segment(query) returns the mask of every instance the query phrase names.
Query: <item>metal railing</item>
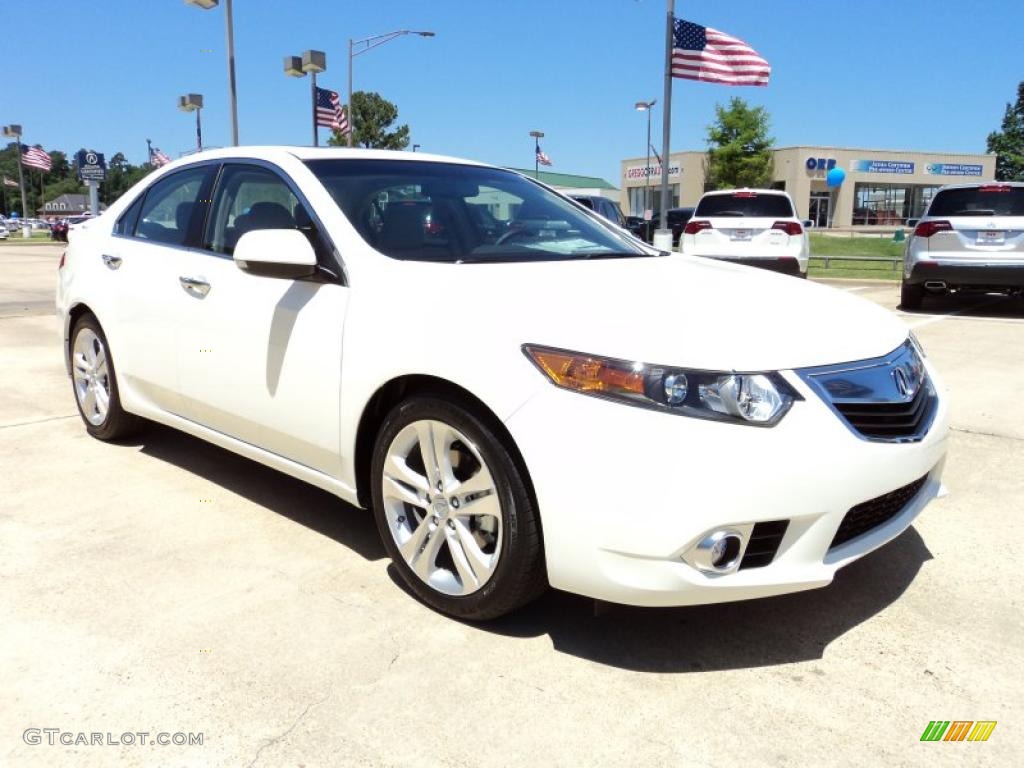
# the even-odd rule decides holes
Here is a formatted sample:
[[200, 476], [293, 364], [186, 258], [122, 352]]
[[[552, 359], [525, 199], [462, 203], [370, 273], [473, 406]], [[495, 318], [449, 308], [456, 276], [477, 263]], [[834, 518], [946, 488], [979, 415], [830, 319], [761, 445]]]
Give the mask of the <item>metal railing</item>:
[[[816, 256], [811, 254], [809, 264], [819, 266], [815, 262], [823, 262], [824, 269], [841, 269], [845, 268], [856, 269], [863, 268], [858, 264], [851, 266], [833, 264], [833, 262], [864, 262], [868, 264], [877, 263], [884, 265], [888, 265], [888, 269], [894, 272], [899, 269], [903, 261], [903, 255], [891, 256], [873, 256], [839, 255]], [[882, 271], [887, 267], [881, 266], [877, 271]]]

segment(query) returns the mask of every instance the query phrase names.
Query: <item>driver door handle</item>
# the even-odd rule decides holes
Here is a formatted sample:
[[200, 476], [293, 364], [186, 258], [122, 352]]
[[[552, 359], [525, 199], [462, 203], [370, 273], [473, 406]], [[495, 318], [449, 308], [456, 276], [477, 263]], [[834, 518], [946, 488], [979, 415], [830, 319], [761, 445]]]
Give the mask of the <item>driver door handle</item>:
[[186, 292], [199, 298], [205, 297], [210, 292], [211, 285], [203, 279], [183, 276], [179, 276], [179, 281], [181, 285]]
[[101, 256], [104, 263], [110, 270], [116, 270], [122, 265], [122, 257], [105, 254]]

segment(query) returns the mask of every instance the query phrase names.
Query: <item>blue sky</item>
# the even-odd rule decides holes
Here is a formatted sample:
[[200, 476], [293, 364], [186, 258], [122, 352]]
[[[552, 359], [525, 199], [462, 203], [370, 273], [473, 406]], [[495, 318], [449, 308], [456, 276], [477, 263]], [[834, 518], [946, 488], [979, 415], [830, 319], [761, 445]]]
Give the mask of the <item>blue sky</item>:
[[[601, 176], [618, 185], [619, 159], [643, 154], [646, 122], [632, 107], [636, 100], [658, 98], [653, 125], [654, 143], [660, 147], [664, 21], [664, 0], [387, 0], [234, 0], [241, 143], [309, 143], [309, 81], [289, 78], [282, 73], [282, 56], [313, 48], [327, 52], [328, 68], [320, 84], [345, 92], [347, 40], [401, 28], [434, 30], [436, 38], [403, 37], [355, 59], [355, 89], [376, 90], [396, 104], [423, 150], [519, 167], [533, 166], [531, 128], [546, 131], [542, 146], [555, 163], [551, 170]], [[1024, 74], [1020, 31], [1024, 26], [1024, 4], [1017, 0], [980, 0], [966, 5], [942, 0], [865, 0], [836, 2], [677, 0], [677, 15], [743, 38], [769, 60], [774, 70], [769, 88], [734, 88], [675, 80], [672, 149], [701, 149], [715, 103], [737, 95], [768, 108], [777, 145], [812, 144], [883, 148], [981, 152]], [[144, 160], [147, 136], [172, 157], [194, 145], [193, 120], [176, 109], [177, 95], [193, 91], [205, 95], [204, 138], [208, 146], [229, 144], [223, 8], [203, 12], [178, 0], [105, 0], [101, 5], [70, 0], [34, 0], [31, 16], [48, 20], [36, 34], [4, 34], [6, 69], [0, 123], [23, 123], [26, 142], [71, 152], [83, 146], [110, 154], [122, 150], [134, 163]]]

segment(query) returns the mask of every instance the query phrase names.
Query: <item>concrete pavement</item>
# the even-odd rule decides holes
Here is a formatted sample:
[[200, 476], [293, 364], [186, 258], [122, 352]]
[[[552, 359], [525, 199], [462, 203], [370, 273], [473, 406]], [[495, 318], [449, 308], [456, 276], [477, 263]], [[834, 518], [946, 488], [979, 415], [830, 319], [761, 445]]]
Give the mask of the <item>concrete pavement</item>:
[[[878, 765], [984, 765], [1021, 763], [1024, 612], [1019, 592], [1024, 486], [1024, 406], [1016, 390], [1024, 378], [1024, 301], [940, 303], [907, 317], [954, 394], [954, 431], [945, 478], [952, 494], [930, 506], [916, 524], [895, 542], [845, 569], [829, 588], [767, 600], [686, 609], [646, 610], [612, 606], [596, 615], [591, 601], [555, 592], [512, 617], [479, 627], [439, 617], [405, 594], [388, 565], [371, 517], [309, 486], [172, 430], [153, 426], [132, 443], [106, 444], [88, 438], [78, 419], [61, 360], [51, 296], [58, 248], [0, 246], [0, 467], [0, 766], [283, 766]], [[203, 733], [202, 746], [29, 745], [22, 738], [26, 728], [56, 728], [69, 733]], [[997, 720], [998, 725], [987, 743], [920, 743], [922, 731], [934, 719]], [[841, 281], [838, 287], [894, 308], [898, 287]]]

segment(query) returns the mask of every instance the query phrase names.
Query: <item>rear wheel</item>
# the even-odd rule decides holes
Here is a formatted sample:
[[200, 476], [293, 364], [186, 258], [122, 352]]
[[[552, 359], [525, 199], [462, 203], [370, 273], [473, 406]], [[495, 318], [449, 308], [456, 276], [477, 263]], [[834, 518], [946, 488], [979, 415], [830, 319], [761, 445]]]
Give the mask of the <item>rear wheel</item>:
[[538, 517], [520, 472], [501, 439], [486, 422], [455, 401], [436, 397], [416, 397], [398, 405], [388, 415], [377, 438], [372, 465], [372, 489], [374, 513], [383, 543], [405, 583], [422, 601], [441, 612], [460, 619], [485, 620], [509, 613], [539, 595], [546, 585]]
[[89, 434], [101, 440], [113, 440], [127, 436], [138, 428], [140, 421], [137, 417], [124, 411], [120, 403], [114, 364], [106, 338], [96, 318], [90, 314], [85, 314], [76, 322], [71, 335], [71, 352], [72, 382], [77, 407]]
[[901, 285], [901, 293], [900, 308], [907, 310], [916, 310], [921, 308], [925, 292], [923, 284], [911, 284], [904, 282]]

